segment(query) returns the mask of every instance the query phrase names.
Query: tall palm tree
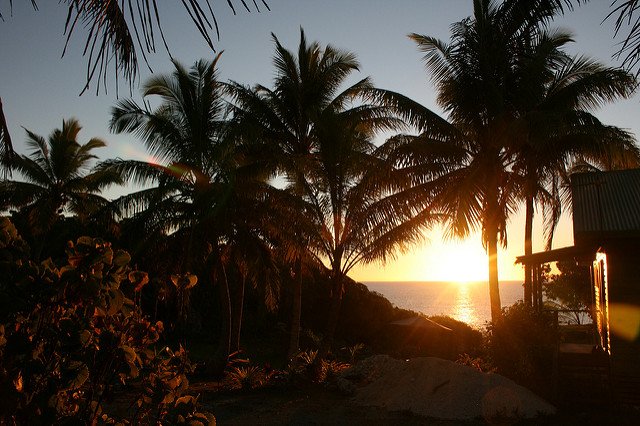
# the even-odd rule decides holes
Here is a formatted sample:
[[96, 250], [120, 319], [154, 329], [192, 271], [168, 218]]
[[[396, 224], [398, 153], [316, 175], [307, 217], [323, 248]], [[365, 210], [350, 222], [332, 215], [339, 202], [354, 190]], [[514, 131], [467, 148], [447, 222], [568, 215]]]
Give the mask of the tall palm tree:
[[[359, 65], [354, 54], [341, 51], [329, 45], [324, 49], [316, 42], [308, 43], [302, 28], [297, 55], [283, 47], [276, 36], [272, 34], [276, 49], [274, 59], [276, 74], [273, 90], [260, 85], [253, 88], [234, 83], [230, 83], [229, 90], [237, 104], [234, 110], [234, 117], [245, 137], [257, 139], [262, 146], [261, 155], [269, 163], [273, 173], [284, 176], [288, 184], [288, 190], [294, 197], [302, 198], [307, 181], [309, 168], [318, 145], [314, 119], [326, 109], [338, 108], [364, 88], [370, 86], [369, 81], [365, 79], [342, 91], [341, 87], [351, 73], [358, 70]], [[307, 245], [307, 236], [303, 235], [301, 226], [293, 227], [297, 229], [296, 234], [283, 239], [289, 245], [294, 272], [293, 311], [288, 356], [292, 357], [298, 350], [301, 309], [303, 260]]]
[[155, 110], [140, 106], [130, 100], [123, 100], [114, 107], [110, 126], [113, 131], [132, 133], [140, 137], [154, 160], [150, 162], [118, 159], [101, 163], [102, 169], [117, 172], [127, 181], [147, 185], [144, 189], [124, 196], [114, 201], [117, 212], [130, 217], [152, 235], [160, 231], [183, 247], [182, 273], [188, 273], [207, 268], [210, 282], [216, 285], [220, 301], [222, 320], [219, 345], [211, 360], [211, 369], [221, 371], [225, 366], [230, 348], [231, 324], [231, 311], [228, 280], [222, 254], [224, 246], [233, 242], [239, 228], [255, 227], [260, 218], [255, 203], [260, 186], [253, 171], [242, 169], [242, 159], [235, 140], [228, 137], [222, 86], [218, 80], [216, 66], [219, 55], [212, 61], [199, 60], [189, 71], [175, 61], [173, 74], [155, 76], [148, 80], [143, 89], [144, 97], [157, 96], [162, 100]]
[[2, 209], [17, 208], [25, 209], [28, 213], [31, 224], [44, 242], [44, 236], [60, 215], [66, 212], [85, 218], [96, 212], [109, 202], [100, 195], [101, 190], [109, 185], [120, 182], [118, 178], [112, 174], [101, 171], [89, 171], [93, 160], [97, 158], [93, 151], [107, 145], [101, 139], [93, 138], [83, 145], [77, 141], [78, 135], [82, 128], [75, 119], [64, 120], [61, 129], [54, 130], [47, 139], [27, 130], [27, 146], [32, 150], [30, 155], [14, 155], [9, 170], [17, 172], [23, 180], [3, 180], [0, 184], [0, 201]]
[[480, 227], [489, 262], [489, 284], [492, 320], [497, 321], [502, 317], [498, 281], [498, 243], [507, 244], [506, 225], [508, 217], [516, 208], [521, 183], [513, 169], [515, 157], [512, 138], [517, 119], [514, 113], [512, 93], [517, 90], [519, 82], [514, 72], [523, 42], [538, 34], [551, 18], [571, 2], [547, 0], [526, 1], [510, 0], [498, 3], [488, 0], [473, 0], [474, 15], [453, 25], [450, 44], [424, 35], [410, 34], [423, 53], [426, 66], [438, 91], [438, 102], [444, 110], [451, 125], [449, 134], [434, 135], [451, 148], [451, 154], [462, 161], [447, 174], [445, 186], [441, 194], [441, 207], [448, 215], [449, 235], [463, 237]]
[[[514, 72], [519, 82], [513, 93], [512, 103], [517, 121], [513, 137], [517, 160], [514, 167], [523, 177], [522, 196], [526, 205], [525, 236], [525, 256], [532, 253], [533, 218], [535, 205], [539, 203], [547, 214], [547, 248], [550, 248], [554, 230], [560, 216], [562, 205], [561, 189], [562, 176], [567, 176], [571, 164], [578, 159], [587, 159], [606, 162], [611, 167], [625, 167], [639, 164], [640, 156], [633, 137], [627, 132], [616, 127], [603, 125], [591, 112], [606, 103], [631, 95], [636, 87], [636, 82], [632, 75], [620, 69], [606, 67], [592, 60], [582, 57], [572, 57], [562, 51], [562, 47], [572, 40], [569, 33], [543, 31], [521, 45], [521, 51]], [[532, 269], [529, 264], [525, 269], [525, 304], [531, 301]]]
[[354, 265], [394, 256], [393, 250], [419, 239], [419, 230], [429, 226], [434, 218], [427, 213], [414, 217], [421, 203], [412, 207], [407, 198], [409, 193], [397, 194], [397, 190], [404, 182], [382, 158], [383, 149], [377, 151], [371, 141], [376, 131], [397, 128], [405, 124], [400, 118], [414, 119], [414, 113], [405, 107], [406, 99], [397, 94], [374, 88], [368, 77], [342, 89], [346, 79], [360, 67], [354, 54], [316, 43], [307, 43], [303, 30], [297, 54], [284, 48], [275, 36], [276, 52], [274, 59], [276, 74], [273, 90], [260, 86], [253, 88], [233, 84], [229, 87], [237, 106], [233, 116], [241, 123], [246, 136], [260, 141], [261, 153], [271, 164], [273, 172], [286, 177], [287, 187], [277, 194], [281, 206], [289, 207], [288, 222], [295, 225], [294, 235], [284, 236], [294, 254], [290, 256], [295, 270], [294, 302], [290, 354], [297, 350], [303, 258], [311, 256], [330, 271], [332, 283], [332, 301], [323, 343], [317, 360], [326, 356], [335, 332], [342, 298], [344, 278]]
[[317, 260], [325, 264], [330, 273], [331, 287], [331, 302], [327, 317], [327, 325], [316, 361], [322, 360], [328, 353], [338, 324], [346, 275], [355, 265], [394, 258], [399, 252], [403, 252], [423, 238], [423, 231], [428, 230], [440, 217], [431, 211], [431, 197], [426, 196], [424, 188], [418, 195], [410, 190], [403, 191], [410, 184], [405, 179], [405, 174], [397, 172], [392, 161], [387, 161], [384, 154], [388, 148], [385, 143], [378, 149], [371, 141], [378, 130], [396, 126], [394, 114], [382, 115], [380, 106], [364, 104], [345, 110], [326, 110], [314, 120], [318, 143], [305, 187], [303, 198], [307, 205], [304, 217], [309, 221], [308, 233], [310, 250]]

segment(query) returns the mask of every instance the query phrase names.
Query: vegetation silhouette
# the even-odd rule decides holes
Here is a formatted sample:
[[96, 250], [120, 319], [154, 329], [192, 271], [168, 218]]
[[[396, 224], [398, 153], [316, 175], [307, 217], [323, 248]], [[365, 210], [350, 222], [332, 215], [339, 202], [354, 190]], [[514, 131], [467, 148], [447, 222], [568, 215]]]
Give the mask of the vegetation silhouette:
[[237, 106], [233, 111], [247, 138], [257, 138], [262, 147], [261, 152], [271, 164], [274, 175], [283, 174], [287, 183], [284, 198], [294, 198], [299, 210], [291, 216], [295, 233], [287, 244], [295, 267], [294, 313], [289, 354], [295, 353], [300, 313], [297, 309], [301, 295], [302, 259], [307, 251], [319, 264], [325, 264], [332, 274], [331, 292], [334, 302], [329, 310], [323, 345], [318, 349], [318, 362], [328, 354], [339, 315], [344, 277], [358, 262], [369, 262], [395, 255], [394, 251], [419, 239], [419, 231], [431, 225], [437, 217], [425, 210], [421, 215], [416, 213], [427, 207], [425, 201], [409, 203], [409, 192], [400, 193], [396, 190], [406, 183], [394, 175], [393, 167], [383, 158], [386, 147], [376, 148], [371, 141], [377, 132], [399, 128], [405, 125], [400, 112], [389, 100], [401, 97], [374, 87], [369, 78], [365, 78], [342, 90], [343, 82], [360, 67], [354, 54], [328, 46], [324, 49], [317, 43], [308, 44], [302, 28], [297, 55], [283, 47], [275, 36], [276, 52], [274, 59], [276, 74], [273, 90], [260, 86], [252, 88], [232, 83], [230, 91]]
[[[14, 423], [28, 418], [32, 409], [48, 404], [43, 421], [75, 418], [95, 422], [104, 398], [115, 389], [113, 379], [144, 381], [140, 417], [211, 422], [209, 415], [196, 411], [197, 399], [183, 394], [187, 387], [186, 374], [194, 372], [183, 348], [149, 355], [167, 342], [187, 342], [211, 372], [244, 388], [300, 380], [325, 380], [365, 353], [385, 352], [399, 356], [409, 353], [387, 323], [418, 314], [400, 309], [347, 277], [357, 264], [388, 261], [423, 240], [434, 223], [446, 222], [449, 237], [465, 237], [479, 228], [488, 254], [492, 323], [482, 348], [480, 332], [449, 318], [434, 318], [452, 330], [454, 343], [432, 339], [418, 355], [437, 355], [505, 374], [540, 391], [548, 390], [548, 370], [557, 340], [550, 317], [533, 311], [526, 303], [502, 310], [498, 288], [497, 245], [507, 243], [506, 225], [511, 214], [524, 202], [526, 210], [525, 251], [530, 253], [534, 210], [540, 204], [548, 219], [548, 235], [552, 234], [563, 204], [563, 179], [574, 165], [608, 168], [637, 166], [640, 156], [633, 137], [626, 131], [599, 122], [592, 113], [599, 105], [632, 95], [637, 82], [630, 73], [563, 52], [571, 34], [548, 30], [548, 22], [572, 2], [544, 0], [534, 2], [474, 0], [474, 15], [453, 25], [450, 43], [411, 33], [422, 53], [447, 119], [403, 95], [375, 87], [369, 77], [347, 84], [360, 67], [355, 54], [307, 40], [302, 28], [297, 52], [286, 49], [274, 34], [274, 88], [219, 81], [218, 59], [198, 61], [189, 69], [174, 60], [171, 74], [152, 76], [143, 86], [144, 105], [125, 98], [112, 108], [111, 131], [137, 136], [147, 149], [149, 160], [108, 159], [89, 169], [104, 141], [93, 139], [83, 146], [76, 141], [80, 127], [75, 120], [66, 121], [47, 140], [27, 131], [33, 155], [23, 157], [4, 149], [3, 171], [19, 173], [23, 180], [4, 179], [0, 184], [2, 209], [21, 209], [11, 215], [40, 242], [33, 257], [8, 219], [0, 220], [0, 266], [3, 272], [0, 318], [0, 383], [11, 397]], [[573, 268], [562, 266], [553, 294], [568, 304], [586, 302], [573, 283]], [[142, 187], [109, 202], [99, 192], [114, 183], [130, 183]], [[74, 11], [68, 25], [108, 11], [83, 9], [89, 4], [68, 1]], [[245, 350], [260, 359], [285, 363], [281, 370], [237, 362]], [[48, 232], [69, 246], [49, 248], [50, 260], [38, 262]], [[149, 48], [153, 24], [144, 20], [138, 43]], [[76, 237], [77, 233], [94, 225], [99, 237]], [[115, 245], [130, 247], [131, 255], [103, 240], [112, 231]], [[161, 341], [159, 317], [164, 319], [170, 334]], [[378, 135], [402, 131], [381, 144], [375, 144]], [[1, 122], [0, 137], [11, 145], [5, 122]], [[135, 51], [128, 66], [118, 71], [135, 72]], [[110, 214], [109, 230], [97, 226]], [[138, 270], [138, 264], [150, 267], [149, 274]], [[197, 7], [196, 1], [183, 4], [187, 9]]]
[[[482, 239], [489, 258], [489, 286], [493, 322], [502, 317], [498, 281], [497, 245], [507, 243], [506, 222], [523, 198], [527, 206], [526, 247], [530, 251], [534, 200], [551, 206], [550, 230], [557, 224], [560, 202], [558, 173], [565, 172], [571, 158], [620, 158], [619, 163], [634, 164], [639, 156], [633, 137], [621, 129], [602, 125], [589, 111], [602, 103], [630, 95], [635, 88], [635, 79], [625, 71], [603, 67], [589, 60], [569, 57], [560, 48], [571, 39], [564, 33], [549, 33], [546, 29], [549, 21], [562, 10], [562, 2], [495, 2], [479, 0], [474, 2], [474, 16], [453, 25], [450, 44], [428, 36], [411, 34], [424, 56], [425, 65], [438, 92], [437, 100], [447, 115], [450, 126], [442, 125], [439, 132], [428, 130], [417, 137], [404, 137], [406, 143], [414, 147], [411, 165], [444, 163], [440, 176], [442, 189], [436, 201], [446, 216], [449, 237], [465, 237], [478, 228], [482, 228]], [[413, 148], [403, 147], [404, 152]]]
[[179, 274], [197, 273], [200, 280], [216, 286], [222, 314], [220, 344], [211, 359], [211, 370], [220, 373], [224, 369], [230, 349], [231, 329], [231, 311], [227, 268], [224, 263], [224, 251], [235, 245], [263, 245], [258, 228], [263, 222], [260, 212], [265, 211], [262, 192], [266, 190], [266, 182], [251, 166], [243, 163], [242, 153], [237, 141], [227, 136], [228, 123], [225, 117], [225, 104], [222, 98], [223, 86], [217, 79], [216, 65], [219, 56], [213, 61], [200, 60], [189, 71], [175, 61], [173, 74], [153, 77], [143, 86], [144, 97], [157, 96], [162, 100], [155, 110], [140, 106], [131, 100], [120, 101], [113, 110], [111, 125], [112, 131], [132, 133], [140, 137], [154, 160], [150, 162], [118, 159], [101, 162], [99, 170], [118, 174], [124, 181], [147, 185], [142, 189], [113, 200], [117, 215], [131, 217], [130, 226], [144, 230], [147, 236], [165, 236], [172, 241], [175, 263], [179, 262]]
[[0, 184], [0, 205], [3, 210], [15, 208], [20, 209], [28, 216], [33, 234], [40, 240], [34, 254], [37, 261], [46, 242], [47, 233], [63, 213], [71, 213], [82, 221], [87, 219], [110, 202], [99, 194], [104, 188], [121, 182], [116, 175], [107, 171], [89, 170], [93, 160], [99, 158], [92, 152], [99, 148], [106, 147], [106, 142], [94, 137], [84, 144], [77, 141], [78, 135], [82, 128], [76, 119], [64, 120], [62, 128], [54, 130], [47, 139], [27, 130], [27, 145], [31, 151], [31, 155], [15, 155], [7, 170], [18, 173], [22, 180], [3, 180]]
[[[211, 413], [197, 411], [197, 398], [186, 394], [188, 387], [187, 374], [194, 371], [182, 347], [174, 351], [167, 347], [158, 350], [153, 348], [163, 330], [162, 322], [151, 323], [142, 314], [131, 298], [148, 280], [147, 273], [129, 267], [131, 258], [127, 252], [112, 248], [110, 243], [98, 238], [82, 237], [67, 246], [67, 258], [59, 266], [49, 259], [43, 262], [31, 261], [29, 247], [8, 219], [0, 218], [0, 267], [3, 273], [0, 279], [0, 387], [3, 397], [0, 403], [0, 420], [4, 424], [43, 424], [66, 423], [93, 424], [97, 422], [114, 423], [125, 420], [142, 423], [177, 422], [180, 417], [207, 425], [216, 424]], [[107, 410], [110, 399], [127, 397], [121, 393], [124, 384], [135, 386], [130, 410]]]

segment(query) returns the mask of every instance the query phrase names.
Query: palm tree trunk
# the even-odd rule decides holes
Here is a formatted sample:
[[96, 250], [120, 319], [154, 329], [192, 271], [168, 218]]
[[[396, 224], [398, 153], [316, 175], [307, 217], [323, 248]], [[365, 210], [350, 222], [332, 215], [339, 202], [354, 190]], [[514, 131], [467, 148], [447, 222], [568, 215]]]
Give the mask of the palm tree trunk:
[[240, 339], [243, 311], [245, 287], [246, 280], [245, 276], [241, 275], [240, 288], [236, 292], [233, 302], [232, 310], [231, 335], [231, 341], [230, 352], [233, 353], [240, 350]]
[[339, 319], [341, 305], [343, 294], [343, 276], [340, 269], [334, 269], [334, 273], [332, 287], [332, 292], [326, 328], [321, 345], [315, 360], [317, 366], [320, 362], [325, 359], [329, 352], [332, 344]]
[[498, 237], [494, 233], [494, 236], [490, 236], [490, 240], [488, 244], [489, 264], [489, 285], [492, 323], [494, 323], [502, 318], [500, 295], [499, 289], [498, 270], [497, 238]]
[[302, 287], [302, 257], [301, 255], [296, 259], [295, 266], [295, 277], [293, 285], [293, 292], [292, 311], [289, 347], [287, 356], [288, 360], [291, 360], [299, 350], [299, 340], [301, 321], [301, 309]]
[[[533, 226], [534, 206], [532, 197], [527, 197], [526, 202], [525, 232], [524, 241], [524, 252], [525, 256], [530, 256], [532, 253], [532, 232]], [[532, 279], [533, 270], [532, 265], [527, 262], [526, 261], [524, 269], [525, 278], [524, 279], [524, 302], [526, 306], [532, 306]]]
[[220, 334], [217, 347], [209, 362], [208, 371], [216, 376], [221, 376], [227, 364], [230, 351], [231, 325], [231, 311], [229, 289], [228, 282], [225, 270], [218, 247], [215, 252], [211, 254], [216, 256], [215, 265], [212, 276], [212, 282], [216, 284], [220, 303], [220, 311], [221, 317]]
[[499, 227], [498, 225], [499, 211], [498, 193], [499, 195], [498, 176], [492, 174], [489, 179], [486, 196], [488, 200], [485, 213], [486, 221], [485, 236], [488, 255], [489, 282], [489, 286], [491, 313], [491, 317], [494, 324], [502, 318], [498, 273], [498, 241]]

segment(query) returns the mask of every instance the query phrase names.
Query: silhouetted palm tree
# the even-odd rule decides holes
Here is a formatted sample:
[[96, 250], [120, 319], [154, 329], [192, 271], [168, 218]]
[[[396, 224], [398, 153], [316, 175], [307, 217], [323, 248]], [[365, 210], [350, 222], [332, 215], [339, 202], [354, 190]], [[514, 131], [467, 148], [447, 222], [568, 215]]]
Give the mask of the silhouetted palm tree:
[[328, 109], [315, 119], [318, 145], [308, 177], [303, 198], [307, 205], [305, 217], [309, 222], [309, 248], [318, 260], [326, 265], [330, 272], [331, 284], [331, 302], [327, 320], [327, 325], [317, 359], [322, 360], [329, 351], [338, 322], [344, 287], [344, 280], [350, 270], [357, 264], [393, 259], [399, 253], [405, 251], [423, 238], [423, 231], [430, 228], [440, 217], [431, 211], [430, 197], [410, 191], [402, 191], [408, 184], [403, 177], [383, 155], [387, 147], [376, 148], [372, 140], [377, 131], [395, 123], [394, 115], [382, 115], [380, 106], [363, 104], [343, 111]]
[[509, 0], [499, 3], [488, 0], [474, 0], [474, 15], [453, 25], [451, 43], [446, 43], [431, 37], [415, 34], [411, 35], [423, 53], [427, 68], [438, 91], [438, 100], [452, 126], [448, 134], [424, 135], [446, 143], [438, 148], [451, 147], [450, 154], [462, 160], [447, 176], [440, 198], [442, 208], [448, 215], [449, 235], [463, 237], [481, 226], [482, 238], [489, 259], [489, 283], [492, 319], [495, 321], [502, 317], [498, 281], [497, 247], [499, 242], [506, 246], [506, 223], [509, 216], [516, 208], [521, 183], [513, 169], [515, 154], [513, 147], [513, 135], [517, 120], [513, 104], [513, 95], [520, 85], [515, 71], [525, 43], [541, 31], [551, 18], [570, 2], [542, 0], [531, 1]]
[[80, 144], [77, 140], [79, 132], [82, 128], [76, 120], [71, 119], [63, 122], [62, 128], [54, 130], [46, 140], [27, 129], [27, 146], [31, 151], [30, 155], [14, 155], [8, 170], [19, 174], [23, 180], [3, 180], [0, 184], [0, 197], [2, 209], [17, 208], [24, 209], [28, 214], [35, 234], [40, 234], [42, 243], [46, 233], [60, 215], [66, 212], [85, 218], [96, 212], [109, 202], [99, 195], [102, 189], [120, 181], [113, 174], [97, 171], [90, 171], [92, 160], [97, 159], [92, 150], [106, 146], [105, 142], [94, 137], [85, 144]]
[[[523, 177], [522, 194], [526, 208], [524, 255], [532, 254], [532, 241], [534, 208], [537, 203], [542, 206], [547, 219], [547, 248], [550, 249], [554, 229], [558, 222], [562, 208], [562, 184], [566, 182], [571, 164], [580, 159], [607, 163], [611, 167], [638, 166], [640, 158], [633, 136], [619, 128], [602, 124], [591, 112], [606, 103], [631, 95], [635, 90], [636, 82], [632, 75], [620, 69], [606, 67], [592, 60], [582, 57], [572, 57], [561, 51], [562, 47], [571, 40], [570, 34], [558, 32], [541, 32], [525, 43], [513, 72], [519, 83], [512, 93], [512, 103], [517, 121], [514, 126], [513, 145], [517, 158], [514, 168]], [[525, 303], [531, 301], [532, 270], [530, 264], [525, 269]]]
[[365, 78], [343, 89], [346, 79], [360, 67], [354, 54], [316, 43], [307, 43], [303, 30], [297, 54], [284, 48], [274, 35], [276, 76], [273, 90], [262, 86], [251, 88], [234, 83], [229, 87], [237, 106], [233, 112], [247, 138], [259, 140], [262, 157], [270, 164], [274, 174], [284, 176], [287, 183], [286, 189], [273, 194], [291, 212], [285, 216], [294, 233], [279, 238], [286, 244], [295, 271], [294, 284], [294, 305], [289, 356], [298, 349], [303, 258], [312, 255], [317, 263], [324, 263], [332, 277], [331, 304], [326, 331], [318, 360], [326, 356], [334, 335], [341, 304], [344, 278], [355, 264], [394, 257], [393, 250], [420, 238], [420, 230], [430, 224], [433, 218], [429, 214], [413, 217], [420, 207], [407, 207], [404, 195], [382, 199], [395, 193], [392, 170], [377, 153], [371, 141], [376, 131], [404, 127], [401, 117], [412, 118], [412, 110], [399, 108], [405, 99], [397, 94], [374, 88], [369, 78]]
[[[354, 54], [338, 50], [330, 45], [323, 49], [317, 42], [308, 44], [302, 28], [297, 55], [282, 46], [276, 36], [272, 34], [276, 47], [274, 62], [276, 73], [273, 90], [260, 85], [253, 88], [234, 83], [228, 86], [237, 106], [234, 110], [234, 118], [239, 125], [239, 129], [247, 138], [257, 140], [261, 146], [260, 155], [270, 167], [274, 175], [278, 174], [285, 177], [288, 185], [287, 191], [299, 199], [304, 193], [308, 178], [309, 168], [317, 149], [317, 132], [314, 121], [323, 111], [341, 107], [346, 101], [353, 98], [365, 87], [371, 87], [367, 78], [344, 90], [341, 89], [347, 77], [354, 71], [358, 70], [359, 65]], [[307, 236], [302, 234], [302, 227], [297, 225], [294, 216], [288, 218], [294, 229], [294, 234], [281, 239], [290, 249], [287, 257], [292, 258], [294, 273], [294, 290], [289, 358], [293, 356], [298, 349], [301, 312], [300, 305], [302, 290], [302, 263], [307, 247]]]
[[613, 10], [606, 16], [605, 20], [613, 16], [617, 15], [615, 23], [615, 32], [614, 36], [618, 35], [624, 27], [628, 27], [628, 32], [621, 43], [619, 50], [615, 53], [614, 57], [619, 58], [623, 58], [622, 66], [628, 69], [636, 68], [636, 76], [640, 71], [638, 67], [640, 63], [640, 18], [637, 13], [640, 5], [639, 0], [614, 0], [610, 6]]
[[222, 85], [217, 79], [216, 64], [219, 56], [213, 61], [199, 60], [189, 71], [175, 61], [173, 74], [152, 77], [144, 86], [143, 93], [145, 97], [155, 95], [160, 97], [162, 103], [153, 111], [130, 100], [120, 101], [113, 110], [111, 129], [116, 132], [128, 132], [140, 137], [153, 158], [151, 162], [115, 159], [103, 162], [101, 168], [119, 173], [126, 181], [147, 185], [144, 189], [124, 196], [114, 201], [117, 211], [130, 217], [151, 235], [160, 231], [179, 243], [183, 248], [182, 273], [192, 272], [205, 266], [209, 269], [210, 279], [217, 287], [221, 305], [222, 327], [218, 348], [211, 361], [212, 370], [220, 371], [224, 368], [229, 354], [231, 326], [231, 311], [227, 273], [222, 255], [223, 247], [232, 243], [240, 228], [245, 232], [247, 228], [258, 227], [260, 218], [256, 204], [261, 187], [251, 168], [242, 169], [242, 158], [235, 140], [226, 136], [225, 102], [222, 97]]
[[[97, 80], [98, 89], [101, 82], [106, 82], [108, 68], [112, 66], [116, 72], [116, 79], [120, 73], [132, 84], [136, 77], [141, 55], [143, 61], [149, 66], [146, 55], [156, 51], [156, 37], [160, 38], [165, 48], [169, 50], [161, 22], [162, 6], [155, 1], [139, 0], [109, 1], [105, 0], [60, 0], [68, 9], [68, 16], [65, 25], [66, 40], [65, 51], [72, 35], [78, 26], [82, 26], [87, 32], [84, 50], [88, 59], [86, 90], [93, 79]], [[215, 52], [214, 43], [211, 33], [215, 29], [216, 38], [220, 36], [218, 22], [209, 0], [188, 0], [181, 3], [194, 25], [211, 49]], [[226, 0], [227, 4], [236, 15], [233, 0]], [[248, 13], [251, 9], [244, 0], [239, 1]], [[37, 0], [30, 0], [34, 9], [38, 10]], [[256, 11], [261, 12], [257, 2], [253, 0], [253, 5]], [[260, 0], [263, 6], [269, 10], [266, 0]], [[0, 21], [4, 18], [0, 9]], [[13, 7], [11, 0], [8, 6]]]

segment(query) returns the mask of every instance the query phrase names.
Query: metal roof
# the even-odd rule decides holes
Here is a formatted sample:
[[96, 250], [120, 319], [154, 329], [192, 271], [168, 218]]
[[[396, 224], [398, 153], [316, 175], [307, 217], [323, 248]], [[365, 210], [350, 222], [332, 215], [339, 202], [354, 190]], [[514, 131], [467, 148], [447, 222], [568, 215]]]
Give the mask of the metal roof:
[[640, 236], [640, 169], [630, 169], [617, 171], [575, 174], [571, 176], [571, 183], [573, 207], [573, 227], [575, 243], [596, 238], [615, 238], [636, 237]]
[[530, 264], [534, 265], [564, 260], [590, 261], [594, 260], [598, 251], [601, 246], [590, 244], [585, 244], [578, 246], [572, 246], [546, 251], [534, 253], [528, 256], [523, 255], [516, 258], [516, 264]]

